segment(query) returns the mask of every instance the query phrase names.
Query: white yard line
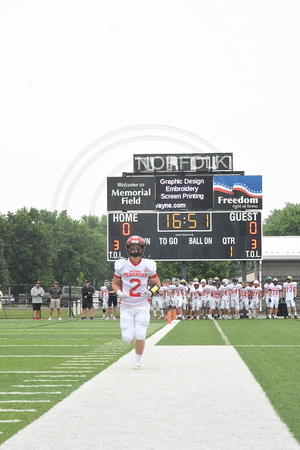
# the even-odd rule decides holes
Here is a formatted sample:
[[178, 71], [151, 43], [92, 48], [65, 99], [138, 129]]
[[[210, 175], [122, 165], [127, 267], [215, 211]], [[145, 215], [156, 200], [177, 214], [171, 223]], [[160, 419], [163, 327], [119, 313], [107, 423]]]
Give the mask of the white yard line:
[[[133, 351], [127, 354], [115, 363], [76, 390], [68, 397], [1, 445], [1, 450], [14, 450], [18, 448], [25, 450], [97, 450], [101, 448], [107, 450], [121, 449], [136, 450], [157, 450], [192, 449], [219, 450], [246, 449], [299, 450], [300, 446], [275, 412], [264, 392], [240, 357], [235, 349], [231, 345], [213, 346], [155, 346], [156, 342], [177, 323], [173, 322], [148, 339], [142, 361], [142, 371], [132, 371]], [[103, 425], [103, 416], [112, 418], [112, 423]], [[49, 423], [51, 427], [56, 432], [49, 432]], [[38, 435], [38, 439], [31, 438]]]

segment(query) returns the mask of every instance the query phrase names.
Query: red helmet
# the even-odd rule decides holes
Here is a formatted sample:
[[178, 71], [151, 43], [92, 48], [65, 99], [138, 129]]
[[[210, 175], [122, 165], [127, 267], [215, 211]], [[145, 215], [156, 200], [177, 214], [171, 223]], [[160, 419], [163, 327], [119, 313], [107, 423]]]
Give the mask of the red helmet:
[[[127, 240], [126, 245], [126, 247], [128, 255], [134, 257], [143, 255], [145, 250], [145, 244], [143, 239], [139, 236], [134, 235], [136, 236], [132, 236]], [[139, 249], [132, 249], [131, 251], [130, 246], [133, 244], [137, 244], [139, 245]]]

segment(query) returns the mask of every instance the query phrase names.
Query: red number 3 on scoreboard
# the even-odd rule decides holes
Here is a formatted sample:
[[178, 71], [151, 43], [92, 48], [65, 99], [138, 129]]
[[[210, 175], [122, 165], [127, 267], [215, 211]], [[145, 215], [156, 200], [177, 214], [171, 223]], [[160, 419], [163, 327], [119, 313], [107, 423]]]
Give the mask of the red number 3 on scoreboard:
[[141, 296], [140, 292], [134, 292], [141, 286], [141, 282], [140, 279], [137, 279], [133, 278], [129, 280], [130, 284], [136, 283], [135, 284], [130, 290], [130, 296], [133, 297], [139, 297]]

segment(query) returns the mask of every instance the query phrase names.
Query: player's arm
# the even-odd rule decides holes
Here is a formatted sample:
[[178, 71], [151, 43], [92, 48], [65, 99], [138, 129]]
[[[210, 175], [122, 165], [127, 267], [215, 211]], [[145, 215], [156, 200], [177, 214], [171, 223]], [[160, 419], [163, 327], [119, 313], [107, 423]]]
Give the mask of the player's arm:
[[294, 286], [294, 298], [298, 297], [297, 296], [297, 286]]
[[120, 278], [116, 276], [114, 276], [112, 283], [112, 287], [114, 292], [117, 293], [120, 289], [121, 278]]
[[161, 287], [161, 283], [159, 277], [156, 275], [152, 277], [150, 277], [150, 279], [153, 284], [153, 286], [149, 289], [147, 289], [147, 292], [149, 292], [151, 296], [155, 293], [158, 292]]

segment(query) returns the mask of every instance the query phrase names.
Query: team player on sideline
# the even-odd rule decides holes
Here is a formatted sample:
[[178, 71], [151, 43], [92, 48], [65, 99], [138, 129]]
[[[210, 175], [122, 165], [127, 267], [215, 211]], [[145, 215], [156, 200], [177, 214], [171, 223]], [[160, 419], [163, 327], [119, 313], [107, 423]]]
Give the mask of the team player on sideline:
[[241, 299], [242, 293], [242, 288], [241, 284], [238, 283], [238, 279], [237, 278], [233, 278], [233, 283], [230, 285], [229, 290], [229, 295], [231, 302], [231, 314], [232, 318], [234, 318], [238, 319], [239, 317], [239, 303]]
[[251, 302], [250, 303], [250, 307], [252, 318], [256, 318], [258, 317], [259, 309], [261, 298], [262, 289], [259, 285], [259, 281], [258, 280], [254, 280], [253, 285], [250, 289], [250, 298]]
[[160, 311], [160, 315], [159, 319], [164, 319], [163, 305], [160, 291], [157, 291], [152, 297], [152, 303], [153, 315], [153, 319], [157, 319], [157, 314], [156, 316], [157, 311], [157, 307], [158, 307]]
[[189, 320], [195, 319], [199, 320], [200, 319], [199, 314], [200, 309], [201, 311], [202, 303], [201, 299], [202, 293], [202, 288], [200, 287], [198, 279], [197, 278], [193, 285], [190, 289], [190, 298], [192, 305], [192, 314], [190, 319]]
[[271, 314], [272, 310], [270, 307], [271, 299], [271, 288], [273, 284], [272, 282], [272, 278], [271, 276], [267, 276], [266, 279], [266, 283], [264, 286], [264, 296], [266, 304], [266, 310], [267, 318], [271, 318]]
[[162, 296], [163, 303], [163, 307], [165, 314], [164, 316], [167, 317], [167, 314], [170, 309], [171, 302], [173, 293], [172, 294], [172, 290], [170, 287], [170, 281], [171, 280], [167, 279], [163, 281], [163, 286], [162, 286], [160, 291]]
[[242, 296], [240, 304], [240, 317], [242, 320], [243, 316], [243, 312], [245, 308], [247, 320], [248, 318], [249, 320], [249, 288], [247, 284], [248, 283], [244, 281], [243, 283], [242, 281]]
[[[118, 295], [120, 302], [120, 323], [123, 340], [128, 343], [133, 343], [135, 338], [135, 356], [133, 365], [133, 369], [141, 369], [140, 362], [144, 350], [147, 328], [150, 321], [150, 305], [148, 299], [154, 293], [158, 291], [161, 286], [160, 280], [156, 272], [156, 263], [152, 260], [142, 258], [145, 250], [145, 245], [143, 239], [139, 236], [131, 236], [126, 243], [126, 247], [129, 258], [115, 261], [115, 272], [112, 285], [113, 289]], [[148, 291], [148, 283], [150, 279], [154, 286]]]
[[177, 317], [180, 321], [182, 319], [182, 315], [183, 293], [185, 294], [185, 291], [184, 286], [180, 285], [180, 281], [177, 277], [172, 279], [172, 284], [170, 287], [172, 290], [173, 295], [172, 302], [173, 308], [176, 308]]
[[228, 319], [229, 309], [229, 283], [228, 279], [224, 279], [222, 280], [221, 295], [221, 304], [222, 318], [224, 319]]
[[[103, 317], [101, 318], [105, 319], [105, 315], [108, 304], [109, 292], [109, 280], [105, 280], [104, 284], [101, 288], [100, 294], [102, 301]], [[108, 316], [107, 316], [108, 318], [110, 317]]]
[[282, 286], [278, 284], [278, 280], [279, 279], [275, 278], [273, 280], [273, 284], [271, 288], [271, 293], [270, 312], [270, 316], [268, 317], [272, 318], [277, 319], [277, 316], [279, 301], [282, 297]]
[[287, 307], [288, 315], [289, 320], [291, 317], [291, 308], [293, 308], [294, 316], [295, 320], [296, 319], [298, 318], [297, 314], [295, 301], [297, 294], [297, 283], [293, 281], [291, 276], [286, 277], [286, 281], [283, 286], [283, 296], [285, 299]]

